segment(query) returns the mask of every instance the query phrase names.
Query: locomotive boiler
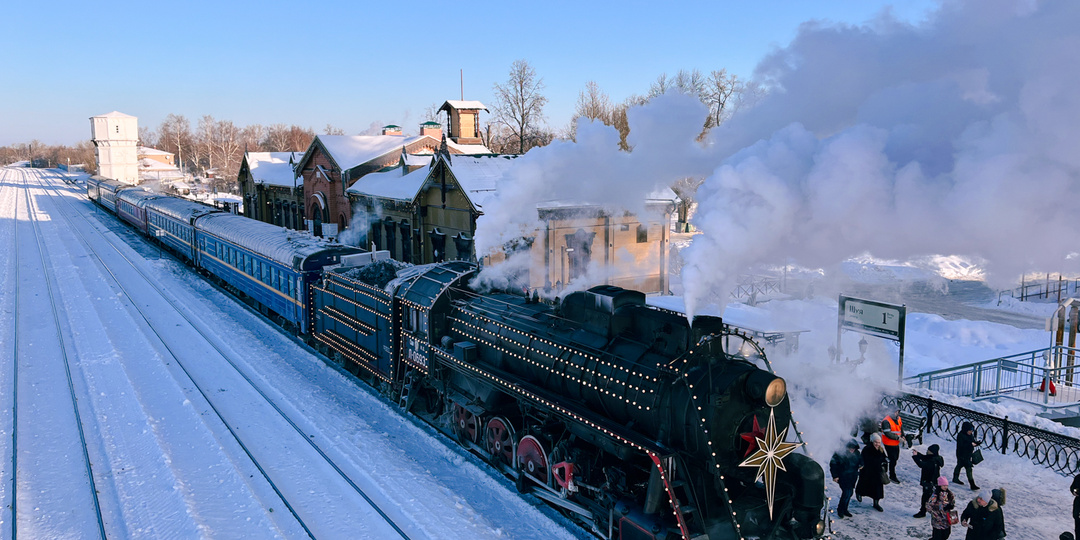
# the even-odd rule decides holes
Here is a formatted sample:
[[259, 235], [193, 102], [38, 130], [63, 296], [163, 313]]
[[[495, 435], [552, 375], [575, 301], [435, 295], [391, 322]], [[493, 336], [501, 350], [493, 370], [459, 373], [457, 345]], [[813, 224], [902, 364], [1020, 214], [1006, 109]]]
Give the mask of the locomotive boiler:
[[455, 435], [516, 476], [520, 490], [530, 490], [586, 521], [602, 536], [613, 538], [811, 538], [823, 532], [824, 477], [820, 466], [802, 454], [789, 454], [775, 477], [759, 478], [759, 468], [738, 466], [767, 442], [763, 425], [788, 426], [791, 418], [784, 380], [730, 350], [748, 349], [749, 337], [729, 330], [718, 317], [697, 317], [691, 326], [683, 315], [646, 306], [644, 294], [608, 285], [568, 294], [557, 309], [519, 296], [506, 294], [462, 295], [448, 304], [446, 314], [431, 311], [432, 371], [426, 382], [446, 401], [446, 413]]

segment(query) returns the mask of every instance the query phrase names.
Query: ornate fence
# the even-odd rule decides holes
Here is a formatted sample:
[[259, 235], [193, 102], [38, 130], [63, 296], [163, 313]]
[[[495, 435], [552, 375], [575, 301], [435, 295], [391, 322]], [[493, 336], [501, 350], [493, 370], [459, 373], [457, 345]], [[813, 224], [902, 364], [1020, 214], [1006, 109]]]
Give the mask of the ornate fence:
[[1030, 459], [1034, 463], [1043, 465], [1065, 476], [1074, 476], [1080, 472], [1080, 439], [1073, 438], [1011, 421], [1006, 417], [1000, 418], [932, 400], [925, 397], [908, 394], [898, 396], [884, 396], [881, 402], [887, 406], [898, 405], [902, 411], [921, 416], [926, 419], [925, 431], [953, 441], [964, 421], [969, 421], [974, 425], [976, 438], [983, 441], [982, 447], [984, 451], [995, 450], [1003, 454], [1013, 454]]

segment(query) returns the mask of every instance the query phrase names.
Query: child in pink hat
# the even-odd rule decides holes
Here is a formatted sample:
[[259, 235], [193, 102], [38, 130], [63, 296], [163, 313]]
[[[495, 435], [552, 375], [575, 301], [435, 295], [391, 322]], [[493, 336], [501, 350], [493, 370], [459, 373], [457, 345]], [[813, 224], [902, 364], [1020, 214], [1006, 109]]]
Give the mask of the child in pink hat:
[[932, 534], [931, 540], [945, 540], [951, 535], [951, 523], [949, 517], [955, 506], [955, 495], [950, 491], [948, 477], [940, 476], [937, 480], [937, 486], [927, 503], [927, 508], [931, 516]]

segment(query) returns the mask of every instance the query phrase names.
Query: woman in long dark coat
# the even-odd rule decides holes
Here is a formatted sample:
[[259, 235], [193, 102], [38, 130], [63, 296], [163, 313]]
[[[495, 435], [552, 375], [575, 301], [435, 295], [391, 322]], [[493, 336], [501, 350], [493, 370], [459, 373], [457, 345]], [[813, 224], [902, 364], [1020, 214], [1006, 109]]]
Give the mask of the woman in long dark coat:
[[873, 509], [883, 511], [878, 501], [884, 497], [884, 487], [882, 481], [882, 475], [883, 465], [887, 463], [887, 458], [881, 440], [881, 433], [873, 433], [871, 437], [871, 444], [865, 446], [862, 452], [863, 465], [855, 491], [857, 498], [861, 501], [862, 497], [870, 497], [873, 501]]

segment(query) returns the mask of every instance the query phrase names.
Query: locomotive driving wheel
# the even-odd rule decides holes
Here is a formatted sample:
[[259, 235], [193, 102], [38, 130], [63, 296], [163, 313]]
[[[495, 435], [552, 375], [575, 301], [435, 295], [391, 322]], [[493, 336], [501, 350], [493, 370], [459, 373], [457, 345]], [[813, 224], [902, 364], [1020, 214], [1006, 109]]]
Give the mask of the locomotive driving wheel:
[[453, 414], [454, 423], [453, 427], [455, 435], [462, 441], [473, 442], [477, 442], [477, 435], [479, 431], [479, 420], [477, 416], [459, 404], [455, 403]]
[[517, 462], [517, 468], [521, 471], [526, 472], [537, 480], [550, 486], [552, 482], [550, 465], [547, 453], [544, 449], [542, 443], [532, 435], [526, 435], [519, 441], [516, 452]]
[[491, 457], [496, 460], [504, 464], [512, 467], [514, 464], [515, 450], [514, 445], [515, 436], [513, 428], [509, 422], [504, 418], [500, 417], [495, 417], [490, 419], [487, 423], [484, 434], [485, 447]]

